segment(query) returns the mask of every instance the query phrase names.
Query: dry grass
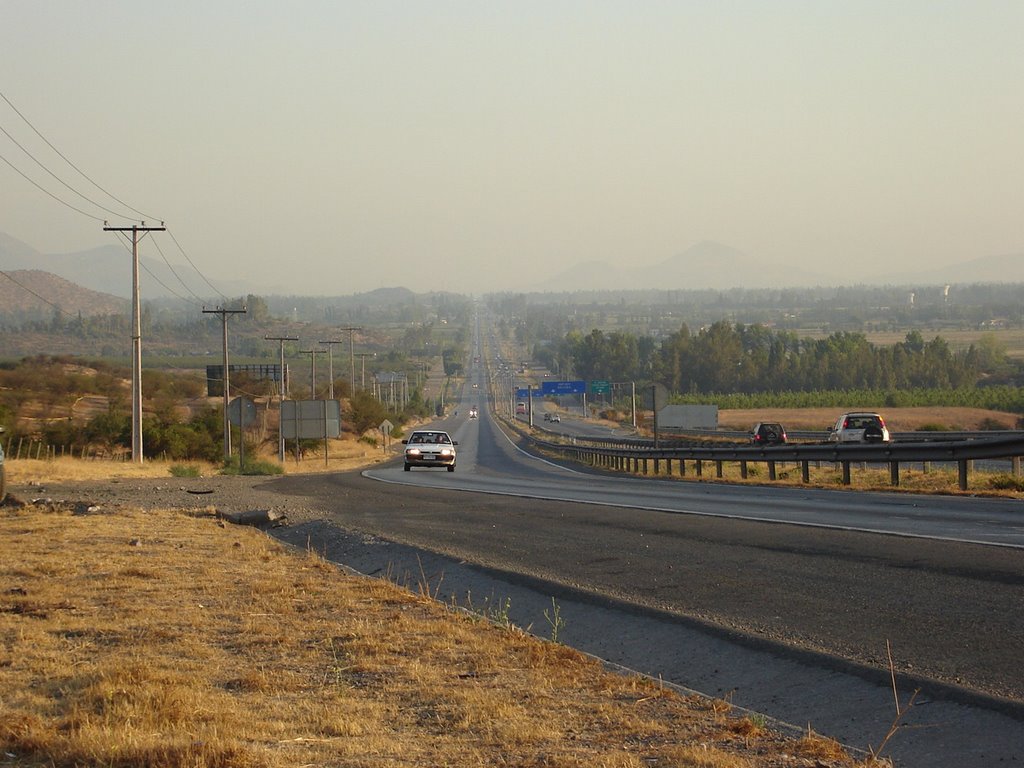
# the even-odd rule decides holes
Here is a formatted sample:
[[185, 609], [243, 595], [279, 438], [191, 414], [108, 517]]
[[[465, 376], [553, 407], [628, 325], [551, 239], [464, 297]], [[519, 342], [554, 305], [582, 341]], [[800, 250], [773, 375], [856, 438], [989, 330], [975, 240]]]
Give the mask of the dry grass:
[[748, 719], [730, 717], [722, 703], [681, 696], [649, 680], [612, 674], [580, 653], [458, 613], [383, 581], [346, 575], [313, 554], [293, 552], [253, 529], [225, 527], [213, 518], [170, 511], [74, 515], [64, 510], [0, 508], [0, 532], [6, 547], [0, 566], [0, 763], [21, 766], [128, 766], [212, 768], [298, 766], [703, 766], [710, 768], [856, 764], [826, 739], [787, 739]]

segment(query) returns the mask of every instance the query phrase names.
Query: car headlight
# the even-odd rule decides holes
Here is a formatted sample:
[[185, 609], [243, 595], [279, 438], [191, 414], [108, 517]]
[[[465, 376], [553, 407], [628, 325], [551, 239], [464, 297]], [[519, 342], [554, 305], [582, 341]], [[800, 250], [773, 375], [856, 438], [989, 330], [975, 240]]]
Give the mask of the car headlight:
[[440, 450], [440, 454], [443, 456], [449, 456], [453, 454], [453, 450], [445, 448]]
[[406, 450], [406, 455], [411, 456], [419, 456], [420, 454], [420, 450], [416, 448], [411, 448]]

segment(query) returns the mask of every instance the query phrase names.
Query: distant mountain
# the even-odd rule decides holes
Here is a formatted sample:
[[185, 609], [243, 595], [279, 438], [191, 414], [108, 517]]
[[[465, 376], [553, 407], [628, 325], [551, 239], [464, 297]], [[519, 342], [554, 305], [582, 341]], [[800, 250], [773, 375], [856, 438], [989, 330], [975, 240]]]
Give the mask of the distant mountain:
[[982, 257], [965, 262], [940, 266], [930, 266], [925, 274], [920, 271], [892, 273], [869, 282], [876, 284], [911, 285], [926, 283], [934, 285], [964, 283], [1024, 283], [1024, 252]]
[[56, 311], [55, 306], [67, 315], [76, 316], [123, 314], [130, 312], [131, 304], [129, 300], [84, 288], [53, 274], [39, 270], [4, 270], [6, 276], [0, 276], [0, 316], [14, 313], [35, 312], [49, 316]]
[[[132, 260], [130, 246], [107, 245], [83, 251], [64, 254], [45, 254], [6, 234], [0, 232], [0, 270], [44, 270], [84, 287], [104, 293], [130, 298], [132, 287]], [[170, 266], [161, 259], [154, 259], [143, 254], [155, 251], [152, 244], [140, 248], [140, 293], [143, 299], [179, 296], [194, 300], [193, 292], [200, 297], [216, 296], [216, 292], [188, 264], [175, 264]], [[240, 284], [214, 283], [221, 292], [231, 297], [254, 291]]]
[[531, 290], [544, 291], [644, 290], [649, 289], [705, 289], [802, 287], [827, 284], [834, 281], [821, 274], [801, 269], [798, 273], [780, 268], [775, 264], [766, 264], [730, 246], [710, 241], [703, 241], [657, 264], [644, 267], [620, 267], [601, 262], [590, 262], [572, 267], [550, 279], [531, 286]]

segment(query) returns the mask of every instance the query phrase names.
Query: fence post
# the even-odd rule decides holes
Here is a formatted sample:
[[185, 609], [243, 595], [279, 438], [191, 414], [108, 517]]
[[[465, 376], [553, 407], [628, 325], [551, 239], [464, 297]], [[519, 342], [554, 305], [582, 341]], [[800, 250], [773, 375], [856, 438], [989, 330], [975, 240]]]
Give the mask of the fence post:
[[959, 490], [964, 491], [968, 490], [968, 460], [958, 460], [958, 478]]
[[809, 484], [810, 480], [809, 473], [809, 466], [810, 462], [804, 459], [801, 463], [801, 476], [803, 484]]
[[841, 461], [842, 471], [842, 481], [843, 485], [851, 485], [851, 480], [850, 461]]
[[723, 460], [716, 460], [716, 476], [719, 480], [723, 478]]
[[891, 485], [895, 486], [899, 486], [900, 482], [899, 461], [891, 461], [890, 464], [890, 471]]
[[768, 472], [768, 476], [770, 481], [775, 481], [777, 476], [776, 469], [776, 461], [768, 461], [767, 464]]
[[1021, 474], [1021, 457], [1017, 456], [1012, 457], [1012, 474], [1018, 478]]

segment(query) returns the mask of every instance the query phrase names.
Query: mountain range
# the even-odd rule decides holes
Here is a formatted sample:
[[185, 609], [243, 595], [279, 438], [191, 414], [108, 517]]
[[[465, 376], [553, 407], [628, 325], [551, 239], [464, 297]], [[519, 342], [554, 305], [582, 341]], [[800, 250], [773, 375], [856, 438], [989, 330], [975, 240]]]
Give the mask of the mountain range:
[[[106, 245], [82, 251], [63, 254], [46, 254], [0, 231], [0, 270], [40, 270], [54, 274], [85, 288], [119, 297], [130, 298], [132, 291], [132, 260], [130, 246]], [[169, 262], [140, 255], [140, 293], [143, 299], [175, 297], [193, 299], [204, 297], [216, 303], [219, 299], [217, 292], [230, 296], [243, 295], [248, 292], [242, 283], [214, 283], [216, 291], [188, 265], [179, 264], [173, 267]]]
[[[686, 289], [774, 288], [855, 285], [931, 285], [977, 283], [1024, 283], [1024, 252], [989, 256], [944, 266], [933, 266], [924, 271], [869, 274], [862, 269], [850, 270], [841, 264], [843, 278], [816, 268], [786, 269], [775, 263], [766, 263], [725, 244], [704, 240], [657, 264], [645, 266], [616, 265], [595, 261], [574, 265], [547, 279], [517, 285], [515, 292], [552, 292], [644, 290], [665, 288]], [[131, 294], [131, 255], [127, 246], [108, 245], [69, 254], [45, 254], [10, 236], [0, 232], [0, 270], [42, 270], [94, 291], [128, 299]], [[251, 293], [262, 296], [290, 294], [286, 288], [274, 290], [242, 280], [230, 282], [216, 281], [214, 289], [191, 266], [140, 256], [142, 299], [175, 297], [219, 304], [215, 293], [236, 297]], [[485, 285], [478, 292], [488, 292]]]
[[960, 283], [1024, 283], [1024, 253], [983, 257], [957, 264], [931, 267], [928, 271], [898, 272], [871, 275], [859, 270], [843, 272], [854, 277], [840, 278], [819, 270], [781, 268], [776, 264], [767, 264], [727, 245], [710, 241], [703, 241], [659, 263], [643, 267], [623, 267], [601, 262], [591, 262], [575, 265], [550, 278], [521, 287], [526, 292], [551, 292], [637, 290], [658, 288], [726, 290], [732, 288], [775, 288], [856, 285], [936, 285]]

